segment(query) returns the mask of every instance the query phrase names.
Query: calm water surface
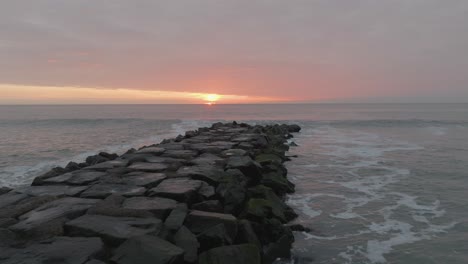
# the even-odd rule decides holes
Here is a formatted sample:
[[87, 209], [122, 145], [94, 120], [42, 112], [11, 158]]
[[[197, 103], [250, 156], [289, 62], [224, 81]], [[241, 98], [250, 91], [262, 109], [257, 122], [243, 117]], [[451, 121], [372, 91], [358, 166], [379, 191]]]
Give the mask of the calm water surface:
[[291, 179], [297, 184], [297, 192], [287, 199], [300, 215], [296, 221], [314, 229], [313, 234], [297, 233], [294, 250], [296, 263], [468, 263], [468, 104], [325, 104], [321, 105], [150, 105], [72, 106], [0, 106], [0, 185], [11, 186], [29, 184], [34, 177], [53, 166], [64, 165], [70, 160], [79, 161], [99, 151], [123, 152], [129, 148], [150, 144], [200, 126], [206, 126], [215, 121], [241, 120], [252, 124], [277, 122], [298, 123], [304, 128], [293, 140], [300, 145], [290, 150], [299, 157], [287, 164]]

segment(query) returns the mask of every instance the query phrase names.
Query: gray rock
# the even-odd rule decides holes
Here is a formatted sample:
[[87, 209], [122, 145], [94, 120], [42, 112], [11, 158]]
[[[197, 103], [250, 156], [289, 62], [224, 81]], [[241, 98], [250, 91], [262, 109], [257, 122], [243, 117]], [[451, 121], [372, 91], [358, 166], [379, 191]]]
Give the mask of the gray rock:
[[143, 148], [137, 151], [136, 153], [148, 153], [154, 155], [160, 155], [165, 152], [166, 149], [165, 148], [157, 147], [145, 147], [147, 148]]
[[66, 230], [68, 235], [73, 236], [84, 236], [88, 237], [97, 236], [102, 238], [105, 242], [115, 246], [120, 244], [126, 240], [132, 237], [148, 234], [156, 234], [161, 230], [162, 226], [161, 220], [154, 218], [144, 218], [122, 217], [114, 217], [99, 215], [85, 215], [83, 216], [68, 222], [65, 225]]
[[227, 245], [231, 245], [233, 243], [233, 239], [228, 233], [224, 225], [225, 224], [218, 224], [206, 230], [197, 236], [197, 238], [200, 243], [200, 247], [202, 252], [210, 249]]
[[118, 160], [113, 160], [100, 163], [87, 167], [83, 168], [87, 170], [106, 171], [115, 168], [126, 167], [128, 164], [128, 160], [120, 159], [116, 159]]
[[191, 208], [194, 210], [210, 212], [223, 213], [223, 207], [220, 201], [218, 200], [209, 200], [207, 201], [202, 202], [195, 204], [193, 204]]
[[207, 165], [196, 165], [198, 166], [194, 166], [182, 167], [176, 171], [176, 175], [177, 173], [177, 177], [189, 177], [196, 180], [201, 180], [215, 186], [219, 183], [219, 178], [224, 174], [224, 170], [222, 169]]
[[68, 173], [58, 176], [46, 179], [42, 183], [50, 185], [59, 184], [82, 185], [88, 185], [88, 184], [98, 180], [101, 177], [105, 175], [105, 173], [103, 172], [94, 171], [90, 170], [81, 170], [69, 173]]
[[198, 211], [194, 210], [189, 213], [186, 219], [185, 225], [195, 234], [199, 234], [207, 230], [216, 225], [220, 224], [224, 224], [225, 227], [230, 237], [236, 237], [237, 233], [237, 219], [233, 215], [208, 212]]
[[167, 150], [166, 152], [161, 155], [164, 157], [168, 157], [180, 159], [191, 159], [195, 157], [198, 153], [196, 151], [190, 150]]
[[155, 187], [156, 186], [165, 179], [168, 177], [165, 174], [161, 173], [153, 173], [137, 172], [133, 172], [128, 174], [124, 175], [123, 182], [124, 184], [137, 186], [141, 186], [149, 188]]
[[128, 240], [115, 250], [115, 252], [111, 260], [117, 264], [176, 264], [182, 262], [184, 251], [180, 248], [166, 241], [154, 236], [141, 236], [139, 237], [135, 237]]
[[144, 187], [127, 185], [121, 184], [96, 184], [91, 187], [80, 195], [81, 197], [88, 198], [104, 198], [112, 194], [118, 194], [129, 197], [134, 196], [141, 196], [145, 193], [146, 189]]
[[195, 263], [197, 260], [198, 254], [198, 250], [200, 246], [196, 236], [188, 229], [184, 226], [182, 226], [174, 236], [174, 244], [184, 250], [184, 261], [190, 263]]
[[202, 182], [202, 186], [201, 187], [198, 191], [198, 192], [203, 198], [208, 199], [212, 198], [216, 193], [214, 187], [209, 185], [208, 183], [204, 182]]
[[123, 196], [115, 194], [109, 196], [103, 200], [101, 200], [88, 210], [87, 214], [94, 214], [110, 216], [121, 217], [155, 217], [152, 213], [148, 211], [128, 209], [122, 208], [122, 204], [126, 198]]
[[129, 198], [124, 201], [122, 207], [125, 209], [137, 210], [144, 211], [148, 211], [152, 213], [157, 217], [161, 219], [165, 219], [173, 209], [175, 209], [178, 203], [174, 200], [165, 198], [155, 197], [149, 198], [151, 197], [132, 197], [134, 198]]
[[187, 215], [188, 211], [188, 209], [187, 204], [178, 204], [174, 210], [172, 210], [172, 211], [166, 219], [164, 225], [165, 223], [165, 227], [171, 230], [178, 230], [183, 224]]
[[1, 196], [0, 197], [0, 208], [2, 208], [13, 205], [29, 197], [28, 196], [28, 195], [20, 193], [10, 192]]
[[243, 156], [247, 155], [247, 151], [246, 151], [243, 149], [230, 149], [226, 150], [221, 153], [223, 157], [228, 157], [226, 158], [233, 156]]
[[8, 257], [2, 260], [0, 256], [0, 262], [3, 264], [43, 264], [47, 263], [74, 264], [84, 264], [89, 258], [94, 256], [103, 251], [104, 244], [102, 242], [100, 238], [87, 238], [77, 237], [73, 238], [67, 237], [55, 237], [50, 240], [30, 245], [23, 249], [10, 249], [7, 253]]
[[85, 190], [89, 188], [89, 186], [26, 186], [20, 187], [15, 189], [14, 192], [25, 194], [32, 196], [54, 196], [58, 197], [73, 196], [77, 196]]
[[105, 264], [105, 262], [99, 260], [93, 259], [90, 260], [83, 264]]
[[0, 195], [2, 195], [11, 191], [13, 189], [6, 187], [0, 187]]
[[14, 218], [0, 218], [0, 228], [6, 227], [16, 224], [18, 221]]
[[199, 264], [240, 264], [238, 263], [247, 264], [261, 264], [261, 257], [259, 249], [255, 245], [247, 244], [243, 244], [241, 245], [225, 246], [212, 249], [201, 254], [199, 258]]
[[225, 160], [225, 159], [213, 154], [209, 153], [205, 153], [191, 160], [190, 161], [191, 164], [205, 166], [211, 166], [224, 167], [226, 161]]
[[238, 227], [239, 227], [237, 239], [236, 239], [238, 243], [255, 244], [258, 248], [262, 248], [262, 245], [256, 234], [250, 221], [243, 219], [239, 221], [239, 223]]
[[61, 235], [63, 232], [63, 223], [71, 219], [73, 219], [82, 215], [93, 205], [98, 201], [93, 199], [71, 198], [63, 198], [45, 204], [19, 217], [20, 222], [10, 227], [10, 229], [26, 237], [49, 237], [55, 235]]
[[176, 143], [173, 142], [169, 143], [159, 144], [159, 147], [161, 147], [167, 150], [166, 151], [166, 152], [170, 150], [184, 150], [184, 145], [180, 143]]
[[43, 196], [39, 197], [29, 197], [11, 205], [3, 207], [0, 211], [0, 219], [3, 218], [16, 218], [23, 214], [24, 214], [46, 203], [56, 199], [55, 197], [51, 196]]
[[280, 172], [270, 172], [265, 174], [264, 173], [262, 180], [262, 184], [273, 189], [277, 193], [281, 195], [283, 195], [287, 193], [293, 193], [295, 189], [295, 188], [294, 184], [289, 181], [283, 176], [282, 176]]
[[213, 141], [215, 142], [203, 143], [197, 143], [189, 145], [190, 149], [198, 151], [202, 153], [209, 153], [216, 154], [220, 153], [225, 150], [230, 149], [232, 148], [235, 143], [234, 143], [227, 141]]
[[197, 195], [197, 191], [202, 187], [202, 182], [197, 180], [193, 180], [184, 178], [175, 178], [171, 179], [166, 179], [156, 187], [151, 189], [148, 193], [152, 196], [157, 196], [169, 198], [174, 199], [181, 202], [193, 202]]
[[130, 168], [129, 169], [141, 171], [150, 172], [162, 172], [168, 169], [169, 167], [170, 166], [164, 163], [159, 163], [141, 162], [137, 162], [128, 167]]
[[252, 180], [256, 182], [260, 181], [262, 176], [261, 171], [261, 165], [258, 163], [254, 161], [248, 156], [233, 156], [228, 159], [228, 161], [226, 167], [226, 169], [238, 169], [246, 176]]

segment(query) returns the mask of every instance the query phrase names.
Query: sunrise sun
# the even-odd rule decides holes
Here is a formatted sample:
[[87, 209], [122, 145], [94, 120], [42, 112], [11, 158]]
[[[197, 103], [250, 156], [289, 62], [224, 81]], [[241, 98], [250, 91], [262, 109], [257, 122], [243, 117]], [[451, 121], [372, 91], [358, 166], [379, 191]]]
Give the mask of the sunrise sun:
[[204, 100], [207, 102], [205, 103], [210, 105], [216, 103], [221, 97], [220, 95], [216, 94], [208, 94], [204, 96]]

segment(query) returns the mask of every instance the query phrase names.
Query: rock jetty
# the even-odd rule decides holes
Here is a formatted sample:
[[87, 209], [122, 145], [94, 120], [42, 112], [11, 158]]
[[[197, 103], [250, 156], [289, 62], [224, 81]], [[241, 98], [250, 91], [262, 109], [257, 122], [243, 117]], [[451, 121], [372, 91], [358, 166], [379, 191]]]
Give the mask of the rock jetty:
[[104, 263], [127, 264], [178, 264], [188, 263], [211, 264], [269, 264], [280, 258], [289, 258], [294, 237], [291, 228], [286, 224], [297, 216], [295, 212], [285, 204], [283, 196], [294, 191], [294, 185], [287, 178], [287, 171], [283, 164], [288, 158], [285, 154], [288, 150], [287, 139], [292, 137], [291, 133], [301, 131], [298, 125], [253, 125], [233, 123], [216, 123], [209, 127], [187, 132], [182, 136], [136, 150], [132, 149], [122, 155], [103, 153], [88, 157], [84, 163], [71, 162], [64, 168], [58, 167], [34, 179], [32, 185], [14, 189], [0, 188], [0, 263], [6, 264], [33, 263], [95, 264]]

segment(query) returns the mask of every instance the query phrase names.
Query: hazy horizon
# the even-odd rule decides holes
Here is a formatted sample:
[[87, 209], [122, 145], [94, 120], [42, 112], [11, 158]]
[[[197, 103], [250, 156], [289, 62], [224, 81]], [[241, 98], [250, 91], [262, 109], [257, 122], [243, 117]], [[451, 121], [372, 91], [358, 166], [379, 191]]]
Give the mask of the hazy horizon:
[[413, 0], [375, 1], [367, 0], [345, 1], [316, 0], [274, 1], [226, 1], [204, 0], [195, 2], [155, 1], [143, 0], [136, 3], [121, 0], [105, 1], [78, 0], [74, 1], [37, 0], [30, 2], [19, 1], [3, 3], [0, 13], [0, 104], [121, 104], [202, 103], [206, 102], [235, 103], [295, 102], [382, 103], [417, 102], [454, 103], [468, 102], [468, 34], [468, 1]]

